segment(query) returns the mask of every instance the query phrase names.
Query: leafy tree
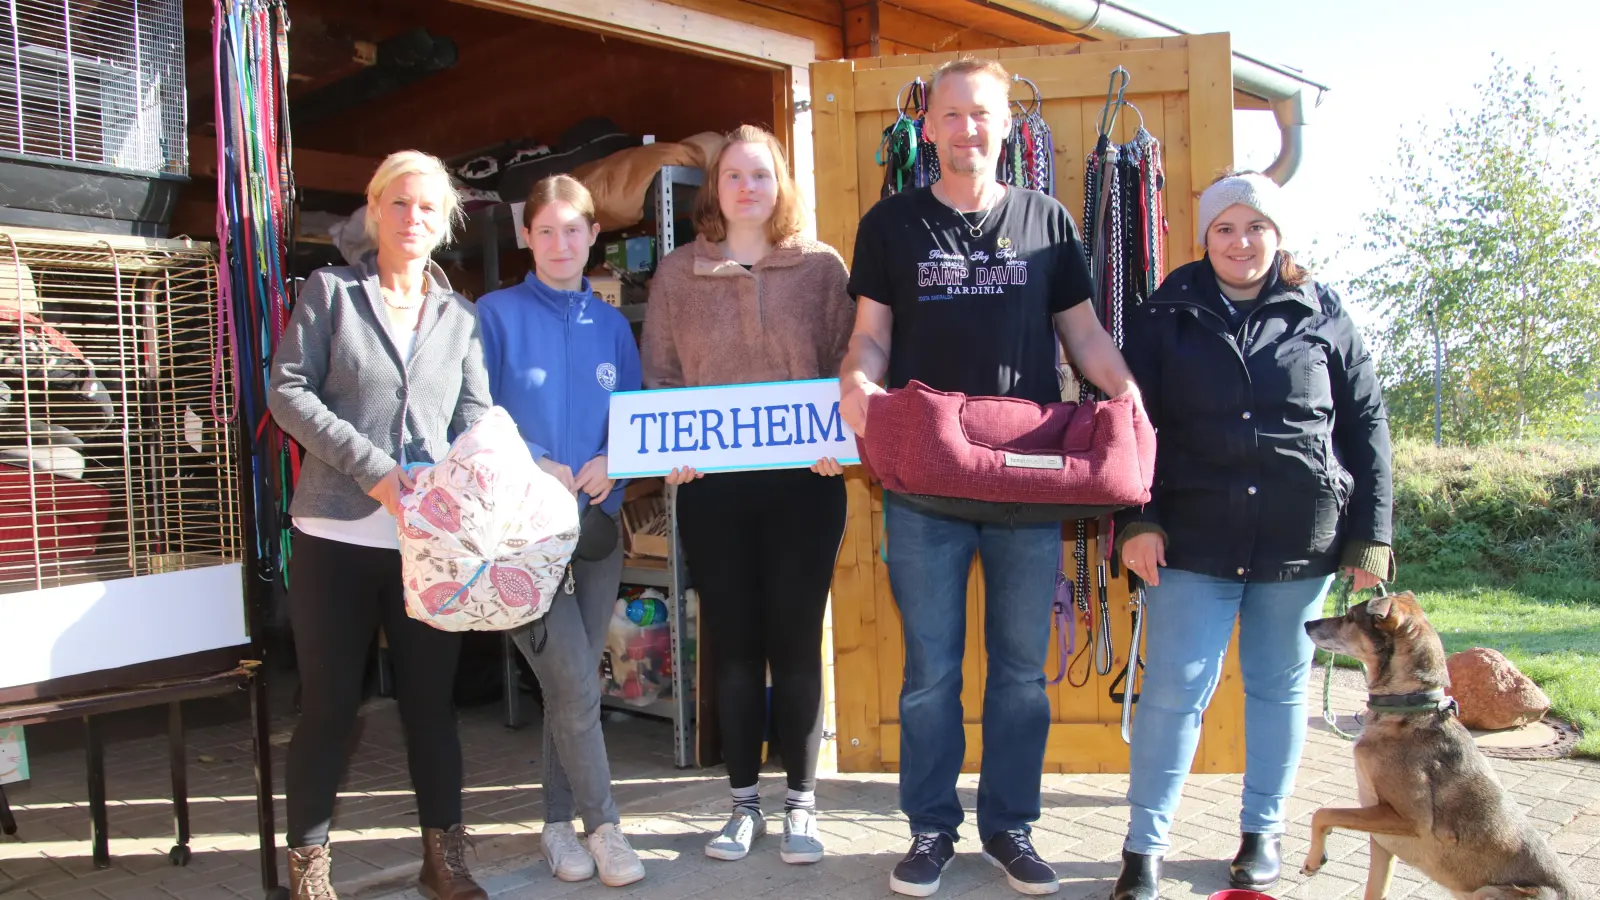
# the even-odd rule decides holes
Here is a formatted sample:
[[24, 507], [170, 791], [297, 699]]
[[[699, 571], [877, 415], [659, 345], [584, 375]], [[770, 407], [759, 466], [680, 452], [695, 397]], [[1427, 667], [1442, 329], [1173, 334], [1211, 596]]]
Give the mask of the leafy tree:
[[1445, 127], [1421, 130], [1400, 144], [1398, 174], [1380, 180], [1387, 202], [1365, 216], [1364, 247], [1381, 261], [1356, 278], [1356, 294], [1373, 302], [1384, 321], [1375, 336], [1392, 424], [1401, 435], [1429, 438], [1433, 431], [1435, 327], [1442, 347], [1443, 429], [1447, 441], [1477, 443], [1505, 438], [1578, 436], [1586, 429], [1586, 393], [1600, 383], [1600, 174], [1600, 132], [1556, 74], [1520, 71], [1498, 59], [1488, 81], [1477, 86], [1482, 105], [1471, 111], [1451, 110]]

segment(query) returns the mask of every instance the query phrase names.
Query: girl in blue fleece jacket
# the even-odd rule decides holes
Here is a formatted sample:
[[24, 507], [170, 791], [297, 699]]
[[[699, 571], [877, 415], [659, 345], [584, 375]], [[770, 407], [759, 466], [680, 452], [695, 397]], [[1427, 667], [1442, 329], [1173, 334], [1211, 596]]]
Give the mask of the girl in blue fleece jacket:
[[[641, 388], [640, 355], [624, 315], [593, 295], [583, 271], [599, 232], [592, 198], [581, 182], [562, 174], [535, 184], [523, 212], [523, 232], [535, 266], [522, 285], [490, 293], [477, 302], [491, 399], [510, 413], [539, 465], [573, 491], [585, 510], [594, 505], [615, 520], [623, 498], [605, 472], [610, 393]], [[644, 878], [644, 867], [619, 828], [620, 817], [611, 793], [609, 764], [601, 728], [599, 666], [621, 579], [623, 549], [619, 543], [607, 557], [597, 561], [572, 559], [576, 594], [559, 593], [541, 624], [545, 633], [536, 650], [530, 628], [513, 636], [537, 676], [544, 698], [545, 822], [541, 844], [553, 874], [565, 881], [580, 881], [597, 874], [607, 886], [623, 886]], [[583, 817], [588, 836], [581, 842], [572, 821], [575, 813]]]

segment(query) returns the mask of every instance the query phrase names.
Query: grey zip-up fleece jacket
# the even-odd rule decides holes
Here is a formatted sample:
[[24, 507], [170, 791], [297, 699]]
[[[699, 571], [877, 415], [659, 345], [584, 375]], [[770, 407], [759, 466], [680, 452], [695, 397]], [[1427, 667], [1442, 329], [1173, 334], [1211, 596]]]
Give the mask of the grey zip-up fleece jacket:
[[301, 288], [289, 325], [273, 358], [268, 405], [278, 425], [308, 451], [289, 511], [295, 516], [353, 520], [372, 514], [380, 504], [366, 494], [400, 462], [436, 462], [448, 449], [452, 433], [459, 434], [491, 407], [475, 305], [451, 289], [441, 269], [429, 263], [430, 282], [411, 357], [405, 363], [387, 328], [373, 251], [357, 266], [325, 267], [314, 272]]

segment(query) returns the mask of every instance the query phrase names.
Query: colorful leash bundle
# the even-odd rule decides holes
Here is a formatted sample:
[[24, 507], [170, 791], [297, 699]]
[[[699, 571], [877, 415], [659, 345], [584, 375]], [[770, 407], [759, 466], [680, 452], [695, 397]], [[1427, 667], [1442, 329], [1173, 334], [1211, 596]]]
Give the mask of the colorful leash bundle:
[[[251, 484], [250, 511], [258, 578], [286, 577], [289, 543], [287, 503], [299, 470], [299, 451], [272, 421], [266, 402], [270, 361], [288, 321], [292, 301], [287, 282], [295, 206], [287, 93], [289, 21], [283, 0], [214, 0], [215, 114], [217, 145], [217, 232], [221, 246], [217, 320], [233, 350], [236, 407], [249, 447]], [[213, 377], [223, 377], [219, 358]]]
[[[1124, 99], [1130, 76], [1120, 67], [1113, 72], [1094, 150], [1087, 156], [1085, 172], [1084, 238], [1091, 271], [1093, 309], [1119, 349], [1125, 342], [1125, 317], [1129, 309], [1143, 303], [1159, 284], [1165, 270], [1165, 242], [1164, 175], [1159, 141], [1144, 128], [1142, 120], [1131, 142], [1118, 145], [1110, 139], [1122, 108], [1136, 109]], [[1138, 698], [1136, 680], [1141, 664], [1139, 645], [1145, 619], [1144, 588], [1134, 580], [1129, 608], [1134, 637], [1127, 662], [1110, 685], [1111, 698], [1123, 706], [1123, 738], [1129, 738], [1132, 707]], [[1114, 540], [1110, 519], [1100, 521], [1099, 600], [1099, 622], [1092, 635], [1095, 671], [1109, 676], [1115, 659], [1106, 589]], [[1079, 612], [1086, 624], [1093, 622], [1088, 609], [1088, 523], [1080, 519], [1075, 528], [1075, 550], [1080, 578], [1075, 591]], [[1079, 372], [1081, 402], [1104, 398]], [[1083, 681], [1089, 677], [1086, 664]]]
[[1015, 103], [1010, 132], [1003, 142], [997, 173], [998, 180], [1009, 185], [1035, 190], [1055, 196], [1055, 155], [1052, 134], [1040, 111], [1040, 104], [1036, 101], [1030, 108]]
[[[915, 188], [929, 187], [939, 180], [941, 172], [936, 146], [926, 138], [925, 126], [929, 85], [919, 77], [903, 87], [897, 97], [898, 118], [883, 131], [876, 159], [884, 171], [880, 199]], [[1053, 138], [1044, 117], [1037, 87], [1017, 77], [1034, 89], [1034, 99], [1030, 107], [1014, 104], [1011, 128], [1004, 138], [996, 170], [997, 180], [1008, 185], [1041, 191], [1054, 196], [1056, 187]]]
[[895, 122], [884, 130], [876, 157], [877, 163], [885, 169], [880, 198], [912, 189], [931, 186], [940, 176], [937, 151], [925, 136], [924, 127], [927, 108], [927, 85], [919, 78], [901, 90], [906, 99], [902, 105], [897, 98], [898, 115]]

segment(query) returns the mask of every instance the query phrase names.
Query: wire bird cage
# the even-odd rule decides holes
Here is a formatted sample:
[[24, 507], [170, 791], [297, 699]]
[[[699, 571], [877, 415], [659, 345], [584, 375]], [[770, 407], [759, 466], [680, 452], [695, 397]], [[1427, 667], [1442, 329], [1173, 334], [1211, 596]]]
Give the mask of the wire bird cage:
[[0, 594], [240, 563], [243, 557], [235, 451], [227, 421], [233, 409], [230, 348], [217, 323], [215, 262], [212, 247], [183, 240], [110, 239], [59, 232], [0, 229]]
[[187, 174], [186, 103], [181, 0], [0, 0], [0, 150], [36, 157], [109, 166], [148, 174]]

